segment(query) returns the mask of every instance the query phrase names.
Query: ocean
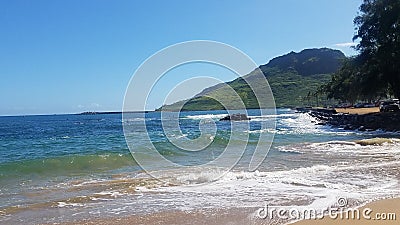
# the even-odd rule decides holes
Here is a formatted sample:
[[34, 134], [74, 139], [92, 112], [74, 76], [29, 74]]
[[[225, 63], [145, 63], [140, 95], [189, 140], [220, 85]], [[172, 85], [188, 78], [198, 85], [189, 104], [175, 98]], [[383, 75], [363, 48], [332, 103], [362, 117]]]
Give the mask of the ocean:
[[[318, 124], [316, 120], [307, 114], [296, 112], [290, 109], [278, 109], [274, 115], [260, 117], [257, 110], [248, 110], [251, 121], [237, 121], [233, 123], [218, 120], [227, 115], [225, 111], [180, 112], [179, 117], [180, 132], [168, 135], [164, 132], [160, 112], [135, 113], [123, 118], [121, 114], [73, 115], [16, 116], [0, 117], [0, 224], [36, 224], [70, 222], [91, 218], [107, 218], [149, 214], [162, 212], [231, 209], [257, 209], [266, 205], [306, 207], [321, 209], [337, 204], [338, 199], [345, 199], [348, 206], [357, 206], [375, 200], [400, 196], [400, 144], [395, 142], [381, 145], [360, 146], [352, 141], [376, 137], [397, 138], [400, 134], [380, 131], [367, 132], [351, 131]], [[199, 151], [183, 151], [176, 146], [171, 139], [179, 140], [183, 138], [196, 139], [205, 138], [210, 144], [206, 149]], [[233, 160], [238, 159], [233, 168], [216, 165], [207, 166], [207, 163], [223, 155], [230, 142], [234, 146], [246, 146], [242, 155], [236, 155], [235, 151], [223, 156]], [[266, 158], [255, 171], [249, 171], [249, 164], [257, 144], [266, 149], [272, 145]], [[145, 154], [149, 147], [146, 140], [150, 140], [161, 156], [183, 169], [163, 167], [160, 161]], [[265, 129], [260, 123], [272, 121], [276, 122], [276, 129]], [[231, 136], [232, 123], [241, 129], [239, 136]], [[133, 158], [124, 136], [132, 146], [133, 155], [140, 155], [140, 162]], [[269, 134], [274, 140], [260, 140], [260, 134]], [[147, 132], [135, 128], [145, 124]], [[134, 129], [124, 131], [124, 123]], [[208, 126], [215, 133], [208, 136]]]

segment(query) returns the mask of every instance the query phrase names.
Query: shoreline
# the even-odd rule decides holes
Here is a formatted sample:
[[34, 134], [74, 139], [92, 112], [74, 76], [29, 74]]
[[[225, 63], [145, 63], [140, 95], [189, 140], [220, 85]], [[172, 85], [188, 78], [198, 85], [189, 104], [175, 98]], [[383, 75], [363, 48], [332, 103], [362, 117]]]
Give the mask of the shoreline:
[[[287, 148], [278, 149], [286, 159], [299, 160], [290, 162], [298, 162], [299, 167], [292, 168], [284, 169], [282, 173], [273, 174], [273, 178], [278, 180], [274, 182], [265, 181], [271, 176], [262, 173], [253, 177], [253, 174], [249, 174], [249, 178], [244, 180], [248, 174], [234, 174], [233, 178], [238, 178], [239, 182], [233, 181], [226, 184], [218, 186], [217, 191], [208, 193], [194, 191], [194, 192], [210, 199], [210, 204], [197, 203], [190, 207], [184, 205], [197, 200], [194, 194], [184, 198], [179, 194], [182, 189], [177, 189], [171, 192], [173, 196], [177, 196], [176, 200], [171, 198], [163, 197], [159, 198], [158, 193], [154, 192], [148, 195], [154, 197], [144, 198], [140, 198], [132, 197], [132, 204], [135, 207], [127, 207], [127, 211], [122, 207], [108, 207], [108, 201], [96, 203], [97, 199], [92, 201], [98, 205], [92, 205], [94, 210], [99, 206], [105, 208], [97, 211], [92, 210], [90, 205], [82, 210], [74, 205], [79, 205], [83, 190], [93, 190], [94, 195], [85, 194], [85, 199], [89, 199], [90, 196], [98, 197], [97, 193], [110, 192], [107, 195], [111, 200], [115, 193], [123, 193], [124, 188], [131, 187], [128, 182], [123, 181], [123, 184], [109, 186], [108, 181], [99, 183], [95, 182], [87, 186], [78, 184], [84, 184], [83, 179], [78, 182], [70, 182], [71, 186], [65, 190], [70, 190], [77, 191], [77, 200], [57, 197], [56, 201], [62, 201], [63, 205], [58, 209], [57, 204], [50, 208], [40, 207], [34, 208], [30, 211], [23, 212], [15, 218], [23, 218], [29, 224], [41, 224], [43, 223], [54, 224], [151, 224], [236, 224], [285, 224], [289, 220], [284, 220], [274, 221], [257, 218], [255, 212], [267, 202], [273, 204], [293, 205], [297, 205], [306, 207], [312, 203], [313, 198], [309, 198], [310, 202], [296, 202], [296, 196], [281, 190], [294, 190], [300, 193], [311, 193], [310, 195], [322, 201], [314, 206], [321, 207], [321, 203], [328, 199], [329, 201], [322, 205], [327, 206], [333, 201], [331, 197], [337, 196], [336, 192], [343, 190], [328, 179], [332, 179], [331, 173], [336, 173], [337, 170], [335, 162], [343, 160], [349, 163], [349, 166], [342, 168], [340, 178], [349, 179], [349, 181], [343, 181], [344, 184], [348, 184], [361, 177], [360, 182], [356, 184], [354, 191], [363, 195], [363, 190], [368, 189], [366, 184], [380, 188], [380, 186], [385, 185], [385, 174], [381, 171], [387, 171], [390, 175], [394, 174], [397, 178], [394, 182], [397, 185], [390, 185], [383, 194], [378, 196], [373, 194], [369, 198], [358, 197], [363, 200], [352, 202], [351, 206], [359, 205], [364, 203], [368, 200], [392, 197], [398, 192], [398, 182], [400, 178], [398, 172], [398, 154], [397, 147], [399, 142], [396, 139], [395, 148], [390, 143], [390, 148], [377, 151], [374, 147], [367, 147], [363, 150], [355, 141], [359, 134], [348, 137], [343, 137], [338, 139], [330, 133], [322, 138], [322, 142], [320, 138], [314, 139], [308, 137], [314, 137], [315, 123], [315, 119], [311, 118], [306, 114], [302, 115], [291, 113], [282, 112], [286, 123], [282, 123], [290, 129], [296, 129], [304, 126], [304, 131], [309, 133], [301, 137], [309, 138], [311, 143], [318, 141], [315, 145], [306, 142], [290, 142]], [[347, 160], [347, 156], [357, 155], [357, 159], [361, 161], [367, 157], [360, 157], [365, 149], [368, 154], [377, 155], [378, 160], [372, 162], [368, 157], [366, 162], [371, 162], [371, 167], [365, 167], [366, 170], [358, 170], [358, 165], [364, 168], [363, 164], [353, 163], [355, 160]], [[238, 187], [237, 191], [231, 193], [228, 198], [223, 198], [220, 202], [218, 195], [225, 192], [230, 185], [234, 185]], [[323, 157], [328, 154], [317, 149], [327, 149], [333, 148], [328, 153], [334, 153], [338, 150], [345, 157], [333, 157], [332, 161], [328, 158]], [[395, 163], [383, 166], [378, 159], [388, 160], [383, 156], [393, 152], [393, 156], [389, 159]], [[371, 142], [375, 143], [385, 140], [369, 140], [365, 139], [363, 143], [369, 146]], [[289, 189], [271, 188], [274, 184], [281, 185]], [[322, 190], [320, 194], [315, 195], [314, 192], [306, 192], [314, 189]], [[264, 200], [258, 199], [252, 200], [251, 197], [262, 196], [266, 195]], [[30, 221], [30, 213], [37, 216], [35, 221]], [[351, 173], [360, 171], [360, 175], [353, 177]], [[245, 192], [248, 188], [253, 191], [251, 196]], [[302, 164], [302, 162], [310, 162], [311, 159], [316, 160], [309, 164]], [[224, 200], [235, 203], [224, 205]], [[325, 130], [322, 129], [317, 131], [325, 135]], [[50, 209], [48, 212], [42, 211], [38, 213], [41, 209]], [[328, 174], [325, 176], [319, 176], [320, 172]], [[328, 163], [333, 162], [333, 164], [327, 166], [322, 163]], [[341, 179], [335, 179], [336, 183], [341, 183]], [[280, 197], [277, 201], [267, 200], [271, 198], [275, 199]], [[138, 191], [138, 197], [146, 196], [147, 194], [141, 195]], [[314, 174], [320, 180], [313, 179]], [[347, 195], [357, 198], [358, 195]], [[327, 189], [335, 191], [331, 194]], [[354, 145], [345, 140], [351, 140]], [[250, 207], [237, 208], [246, 205]], [[207, 203], [208, 199], [204, 198], [204, 202]], [[305, 179], [299, 181], [297, 177]], [[134, 185], [142, 181], [135, 181]], [[255, 202], [261, 203], [257, 205], [253, 204]], [[372, 182], [366, 182], [369, 178]], [[256, 188], [254, 184], [260, 184]], [[267, 190], [275, 190], [279, 190], [270, 192]], [[288, 134], [283, 132], [282, 136]], [[299, 133], [295, 133], [297, 138]], [[37, 193], [32, 193], [40, 197]], [[115, 214], [113, 209], [117, 209]], [[338, 144], [334, 143], [337, 139]], [[320, 160], [325, 158], [327, 161]], [[71, 214], [74, 211], [78, 213]], [[74, 140], [72, 138], [67, 141]], [[305, 151], [301, 151], [304, 147]], [[370, 172], [372, 176], [368, 176]], [[367, 133], [367, 138], [370, 137]], [[295, 150], [300, 150], [294, 153]]]
[[[141, 215], [137, 215], [118, 217], [88, 219], [77, 221], [56, 223], [64, 225], [108, 225], [115, 224], [128, 225], [133, 224], [137, 225], [141, 224], [146, 225], [172, 224], [179, 225], [198, 225], [202, 224], [215, 225], [225, 224], [234, 225], [250, 224], [254, 225], [277, 224], [312, 225], [345, 225], [349, 224], [360, 225], [378, 224], [387, 225], [398, 224], [400, 220], [400, 197], [395, 197], [371, 202], [352, 209], [358, 209], [360, 213], [360, 219], [352, 218], [351, 212], [348, 214], [344, 213], [338, 214], [336, 219], [331, 218], [328, 214], [321, 219], [308, 219], [290, 222], [286, 220], [267, 220], [256, 217], [255, 214], [258, 208], [241, 208], [219, 209], [201, 209], [194, 211], [168, 211]], [[383, 220], [377, 220], [378, 216], [385, 216], [389, 219]], [[349, 214], [349, 220], [345, 217]]]
[[[87, 219], [75, 221], [56, 223], [63, 225], [111, 225], [115, 224], [122, 225], [129, 225], [133, 224], [138, 225], [162, 225], [166, 224], [183, 225], [200, 225], [204, 224], [213, 225], [228, 224], [232, 225], [255, 224], [262, 224], [260, 223], [253, 223], [255, 222], [251, 215], [257, 210], [252, 208], [232, 208], [228, 209], [200, 209], [192, 211], [174, 210], [176, 211], [165, 211], [147, 214], [117, 217]], [[44, 224], [42, 225], [49, 225], [54, 223]]]

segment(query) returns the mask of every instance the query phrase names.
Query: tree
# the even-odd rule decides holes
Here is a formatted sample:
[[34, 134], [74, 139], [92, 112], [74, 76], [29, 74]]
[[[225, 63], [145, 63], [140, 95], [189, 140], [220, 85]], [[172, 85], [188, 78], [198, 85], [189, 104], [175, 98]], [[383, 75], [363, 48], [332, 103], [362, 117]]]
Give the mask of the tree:
[[331, 81], [321, 89], [326, 93], [328, 98], [332, 98], [340, 100], [344, 102], [349, 102], [353, 104], [359, 99], [361, 94], [360, 87], [360, 79], [359, 81], [360, 74], [355, 58], [351, 58], [344, 61], [342, 67], [332, 77]]
[[360, 43], [355, 47], [360, 53], [357, 58], [360, 64], [359, 69], [362, 75], [360, 78], [362, 82], [362, 87], [361, 91], [375, 92], [376, 95], [381, 95], [383, 91], [400, 98], [400, 0], [365, 0], [360, 7], [360, 14], [353, 20], [356, 27], [356, 34], [352, 40], [360, 39]]
[[388, 94], [400, 98], [400, 0], [364, 0], [360, 8], [360, 13], [354, 20], [356, 32], [352, 40], [361, 40], [355, 48], [359, 51], [358, 55], [345, 61], [339, 71], [332, 76], [332, 80], [327, 84], [323, 88], [329, 98], [332, 98], [353, 103], [358, 100], [366, 100], [371, 101], [377, 98], [386, 97]]

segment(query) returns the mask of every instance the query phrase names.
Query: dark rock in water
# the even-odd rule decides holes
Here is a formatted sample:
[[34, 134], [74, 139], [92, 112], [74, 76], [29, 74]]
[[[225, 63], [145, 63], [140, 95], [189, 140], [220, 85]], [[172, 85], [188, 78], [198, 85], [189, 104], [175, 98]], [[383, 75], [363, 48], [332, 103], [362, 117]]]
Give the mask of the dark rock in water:
[[233, 115], [228, 115], [223, 118], [220, 119], [220, 121], [237, 121], [250, 120], [250, 118], [249, 118], [244, 114], [231, 114]]
[[311, 111], [312, 109], [312, 107], [299, 107], [297, 108], [296, 109], [296, 113], [306, 113]]

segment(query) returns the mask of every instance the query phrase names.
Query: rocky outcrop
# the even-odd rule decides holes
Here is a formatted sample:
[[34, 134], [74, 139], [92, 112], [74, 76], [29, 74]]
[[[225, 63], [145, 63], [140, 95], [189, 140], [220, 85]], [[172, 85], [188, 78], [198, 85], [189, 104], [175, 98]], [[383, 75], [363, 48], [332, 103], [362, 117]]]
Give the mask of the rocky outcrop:
[[250, 118], [249, 118], [244, 114], [231, 114], [233, 115], [228, 115], [223, 118], [220, 119], [220, 121], [235, 121], [250, 120]]
[[328, 124], [334, 126], [341, 127], [347, 130], [355, 130], [366, 131], [379, 130], [377, 129], [388, 131], [400, 131], [400, 113], [398, 112], [377, 113], [365, 114], [366, 115], [351, 114], [333, 113], [317, 111], [310, 111], [309, 114], [319, 120], [321, 124]]

